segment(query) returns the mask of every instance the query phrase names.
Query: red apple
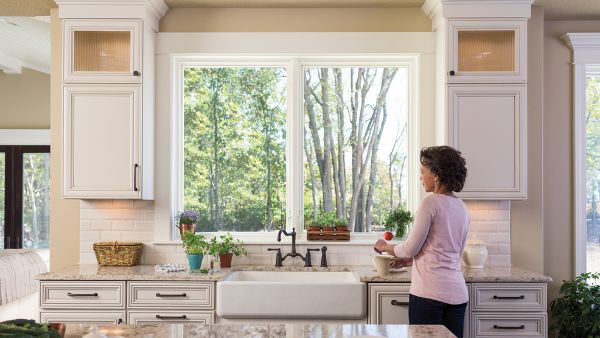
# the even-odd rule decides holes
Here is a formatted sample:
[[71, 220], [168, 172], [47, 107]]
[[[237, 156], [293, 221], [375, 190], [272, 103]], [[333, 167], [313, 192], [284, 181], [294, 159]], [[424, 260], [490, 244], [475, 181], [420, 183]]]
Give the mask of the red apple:
[[385, 231], [384, 234], [384, 239], [387, 240], [391, 240], [393, 237], [393, 233], [389, 231]]

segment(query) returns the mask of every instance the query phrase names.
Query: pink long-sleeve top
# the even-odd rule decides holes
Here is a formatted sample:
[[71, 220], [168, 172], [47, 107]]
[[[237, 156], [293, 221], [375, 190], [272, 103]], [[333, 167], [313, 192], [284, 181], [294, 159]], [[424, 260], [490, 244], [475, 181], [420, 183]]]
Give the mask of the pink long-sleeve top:
[[465, 282], [461, 269], [461, 258], [465, 243], [470, 222], [467, 208], [461, 199], [443, 194], [433, 194], [426, 197], [422, 202], [416, 214], [412, 229], [406, 241], [397, 244], [394, 248], [395, 256], [403, 258], [413, 258], [412, 276], [410, 293], [416, 296], [435, 300], [450, 304], [465, 304], [469, 299]]

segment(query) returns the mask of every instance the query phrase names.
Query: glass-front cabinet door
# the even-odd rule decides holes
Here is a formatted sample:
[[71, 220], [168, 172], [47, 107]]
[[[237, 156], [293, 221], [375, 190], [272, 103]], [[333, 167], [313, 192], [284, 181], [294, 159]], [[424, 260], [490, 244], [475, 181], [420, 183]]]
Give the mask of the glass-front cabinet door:
[[141, 20], [90, 20], [65, 20], [64, 27], [64, 82], [95, 83], [101, 82], [112, 83], [120, 83], [124, 82], [137, 83], [142, 82], [141, 35]]
[[449, 21], [448, 30], [449, 47], [447, 78], [449, 83], [496, 83], [500, 82], [511, 83], [519, 83], [526, 82], [526, 50], [525, 45], [526, 21], [494, 21], [459, 20]]

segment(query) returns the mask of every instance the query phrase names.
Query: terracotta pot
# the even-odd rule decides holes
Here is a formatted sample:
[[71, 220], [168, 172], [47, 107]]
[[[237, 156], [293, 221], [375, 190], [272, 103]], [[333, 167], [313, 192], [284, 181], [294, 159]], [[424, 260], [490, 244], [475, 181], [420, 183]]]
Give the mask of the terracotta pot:
[[309, 226], [307, 230], [312, 231], [319, 231], [322, 229], [318, 226]]
[[196, 231], [196, 224], [181, 224], [176, 227], [179, 229], [181, 238], [183, 238], [183, 234], [186, 233], [190, 233], [194, 234]]
[[233, 253], [227, 253], [220, 255], [221, 268], [222, 267], [231, 267], [232, 257], [233, 257]]

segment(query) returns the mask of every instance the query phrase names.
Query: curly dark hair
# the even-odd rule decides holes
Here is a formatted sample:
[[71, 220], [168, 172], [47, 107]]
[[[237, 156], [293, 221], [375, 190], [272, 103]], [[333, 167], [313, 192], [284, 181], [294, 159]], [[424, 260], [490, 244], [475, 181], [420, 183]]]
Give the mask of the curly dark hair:
[[449, 192], [459, 192], [462, 190], [467, 175], [466, 162], [462, 156], [460, 151], [448, 146], [434, 146], [423, 148], [420, 153], [420, 162], [431, 170], [433, 174], [438, 176], [442, 184], [446, 186]]

